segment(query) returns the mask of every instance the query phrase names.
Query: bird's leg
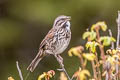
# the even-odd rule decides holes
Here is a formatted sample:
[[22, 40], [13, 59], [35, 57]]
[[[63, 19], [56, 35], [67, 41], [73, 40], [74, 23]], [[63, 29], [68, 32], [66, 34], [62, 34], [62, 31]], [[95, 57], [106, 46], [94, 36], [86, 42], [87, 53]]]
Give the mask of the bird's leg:
[[[54, 55], [58, 62], [61, 64], [63, 64], [63, 59], [60, 55], [56, 54]], [[63, 66], [64, 65], [62, 65], [62, 66]]]
[[67, 72], [64, 67], [63, 60], [63, 58], [59, 55], [56, 54], [54, 55], [58, 62], [59, 62], [61, 69], [56, 69], [59, 71], [61, 71], [65, 73], [68, 78], [68, 80], [71, 80]]
[[63, 58], [59, 55], [57, 55], [58, 58], [61, 63], [63, 64]]

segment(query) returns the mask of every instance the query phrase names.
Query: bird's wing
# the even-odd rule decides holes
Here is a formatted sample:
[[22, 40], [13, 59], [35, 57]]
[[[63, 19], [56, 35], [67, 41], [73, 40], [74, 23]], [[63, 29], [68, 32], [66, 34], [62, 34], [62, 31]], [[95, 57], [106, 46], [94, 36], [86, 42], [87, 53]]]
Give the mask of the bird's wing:
[[40, 48], [38, 49], [44, 48], [44, 47], [47, 43], [46, 42], [50, 39], [54, 37], [54, 33], [53, 29], [54, 31], [53, 27], [47, 34], [43, 40], [40, 45]]

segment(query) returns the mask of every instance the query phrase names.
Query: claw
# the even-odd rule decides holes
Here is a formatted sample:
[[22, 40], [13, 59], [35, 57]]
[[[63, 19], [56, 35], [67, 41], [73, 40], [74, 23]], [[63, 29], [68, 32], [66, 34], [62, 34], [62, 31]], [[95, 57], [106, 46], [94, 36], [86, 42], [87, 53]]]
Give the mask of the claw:
[[65, 70], [61, 69], [57, 69], [57, 70], [62, 72], [63, 71]]

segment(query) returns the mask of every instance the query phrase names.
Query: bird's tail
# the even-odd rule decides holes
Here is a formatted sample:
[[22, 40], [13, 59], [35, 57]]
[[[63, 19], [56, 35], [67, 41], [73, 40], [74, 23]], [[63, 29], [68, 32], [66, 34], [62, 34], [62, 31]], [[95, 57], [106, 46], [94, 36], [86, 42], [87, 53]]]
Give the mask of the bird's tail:
[[36, 68], [38, 64], [42, 59], [44, 56], [41, 50], [40, 50], [37, 55], [33, 60], [29, 66], [28, 66], [27, 70], [31, 71], [32, 72], [33, 72], [35, 68]]

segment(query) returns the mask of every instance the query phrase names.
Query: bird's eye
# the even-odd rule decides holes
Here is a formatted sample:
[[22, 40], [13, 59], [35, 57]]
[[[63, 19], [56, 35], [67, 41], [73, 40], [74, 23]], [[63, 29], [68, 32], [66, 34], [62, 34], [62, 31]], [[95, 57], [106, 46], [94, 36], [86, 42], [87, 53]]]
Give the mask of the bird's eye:
[[69, 24], [65, 23], [65, 26], [68, 27], [68, 25]]
[[70, 27], [70, 22], [68, 20], [67, 22], [63, 24], [64, 29], [65, 28]]
[[67, 24], [66, 22], [63, 26], [64, 28], [69, 26]]
[[66, 27], [70, 27], [70, 22], [68, 20], [66, 23]]

